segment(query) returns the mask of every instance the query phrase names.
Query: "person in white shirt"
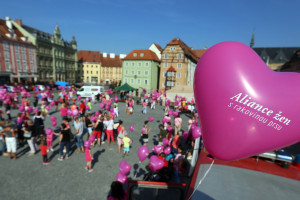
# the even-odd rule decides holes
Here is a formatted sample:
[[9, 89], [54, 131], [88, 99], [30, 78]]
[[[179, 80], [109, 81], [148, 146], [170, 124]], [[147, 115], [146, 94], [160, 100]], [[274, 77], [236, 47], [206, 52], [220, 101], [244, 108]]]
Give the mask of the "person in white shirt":
[[77, 117], [75, 119], [76, 122], [75, 127], [76, 131], [75, 132], [76, 145], [78, 149], [77, 152], [84, 152], [83, 141], [82, 137], [83, 135], [84, 126], [82, 121]]
[[106, 120], [103, 122], [106, 127], [106, 131], [108, 143], [110, 144], [111, 139], [113, 143], [116, 144], [114, 139], [113, 130], [114, 122], [112, 116], [108, 116], [107, 120]]

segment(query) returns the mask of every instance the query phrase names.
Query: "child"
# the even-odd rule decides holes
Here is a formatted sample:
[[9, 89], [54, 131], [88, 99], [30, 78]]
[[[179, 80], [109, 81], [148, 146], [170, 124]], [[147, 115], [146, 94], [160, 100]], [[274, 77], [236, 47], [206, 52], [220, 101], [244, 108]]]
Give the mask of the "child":
[[179, 172], [180, 165], [181, 161], [184, 157], [184, 155], [182, 155], [182, 147], [180, 147], [182, 146], [178, 147], [178, 153], [173, 160], [173, 164], [175, 179], [176, 183], [180, 183]]
[[88, 104], [89, 108], [88, 110], [91, 111], [92, 109], [92, 105], [91, 100], [88, 100], [87, 106]]
[[46, 142], [47, 140], [47, 152], [51, 151], [49, 150], [54, 151], [53, 148], [52, 141], [53, 143], [53, 135], [55, 134], [56, 135], [60, 135], [58, 134], [57, 134], [52, 131], [50, 132], [46, 132], [47, 137]]
[[145, 114], [147, 113], [147, 103], [145, 99], [143, 103], [142, 102], [143, 108], [143, 109], [142, 113]]
[[48, 162], [47, 153], [47, 149], [46, 142], [43, 134], [41, 137], [41, 143], [40, 148], [41, 154], [43, 157], [43, 164], [46, 165], [50, 164], [49, 160]]
[[128, 138], [128, 134], [125, 130], [123, 141], [124, 145], [124, 151], [123, 156], [124, 158], [126, 153], [127, 157], [130, 149], [130, 141], [131, 141], [129, 137]]
[[115, 104], [114, 107], [114, 112], [116, 115], [117, 118], [119, 116], [118, 109], [118, 104]]
[[88, 140], [84, 142], [85, 152], [85, 158], [87, 162], [86, 166], [85, 167], [86, 170], [88, 170], [88, 172], [92, 172], [93, 171], [92, 167], [92, 163], [93, 157], [91, 154], [90, 146], [90, 142]]

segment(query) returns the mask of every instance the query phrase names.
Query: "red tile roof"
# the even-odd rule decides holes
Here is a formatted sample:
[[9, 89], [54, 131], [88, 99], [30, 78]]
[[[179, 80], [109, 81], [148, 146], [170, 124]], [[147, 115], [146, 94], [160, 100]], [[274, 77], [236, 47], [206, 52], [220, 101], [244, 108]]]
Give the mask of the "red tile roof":
[[167, 72], [176, 72], [176, 71], [173, 66], [172, 66], [168, 68]]
[[153, 43], [158, 49], [161, 53], [163, 50], [161, 46], [155, 43]]
[[200, 59], [202, 55], [206, 52], [207, 49], [196, 49], [191, 51], [195, 52], [194, 53], [198, 58], [199, 59]]
[[103, 67], [122, 67], [122, 60], [121, 60], [119, 55], [115, 55], [115, 57], [113, 58], [110, 57], [110, 54], [107, 54], [107, 57], [103, 57], [103, 54], [101, 54], [102, 66]]
[[12, 25], [13, 30], [16, 37], [15, 38], [9, 37], [5, 34], [11, 33], [10, 32], [7, 26], [6, 25], [6, 21], [2, 19], [0, 19], [0, 38], [11, 41], [25, 44], [34, 46], [33, 45], [31, 42], [27, 41], [23, 41], [21, 38], [21, 37], [25, 37], [16, 27]]
[[101, 61], [101, 59], [100, 52], [96, 51], [87, 51], [81, 50], [83, 51], [79, 51], [77, 52], [78, 58], [78, 62], [96, 62], [100, 63]]
[[195, 61], [198, 62], [199, 58], [197, 56], [193, 51], [192, 48], [188, 47], [185, 43], [178, 38], [175, 38], [171, 40], [167, 45], [167, 46], [171, 46], [178, 45], [183, 49], [185, 55]]
[[[149, 50], [134, 50], [128, 54], [123, 60], [151, 60], [155, 61], [160, 62], [159, 58], [157, 56], [153, 51]], [[141, 54], [142, 53], [145, 55], [141, 56]], [[136, 55], [136, 56], [133, 55], [137, 54]]]

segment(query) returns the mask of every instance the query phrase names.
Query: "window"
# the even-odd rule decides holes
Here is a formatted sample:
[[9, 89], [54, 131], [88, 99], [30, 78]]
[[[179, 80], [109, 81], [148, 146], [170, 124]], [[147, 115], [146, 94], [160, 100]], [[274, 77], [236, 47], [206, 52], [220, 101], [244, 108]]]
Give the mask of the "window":
[[133, 56], [136, 57], [137, 57], [137, 53], [134, 53]]
[[98, 74], [98, 71], [96, 71], [96, 74]]
[[32, 48], [31, 47], [29, 51], [30, 55], [29, 54], [30, 58], [30, 64], [31, 72], [34, 72], [34, 49]]
[[16, 43], [15, 50], [17, 62], [17, 66], [18, 72], [21, 72], [21, 65], [20, 56], [19, 45], [17, 44]]
[[103, 68], [102, 70], [103, 74], [105, 71]]
[[134, 70], [133, 69], [131, 73], [132, 73], [133, 76], [134, 74]]
[[175, 51], [176, 49], [176, 47], [170, 47], [171, 52], [172, 51]]
[[182, 67], [182, 63], [177, 63], [177, 68], [181, 68]]
[[146, 85], [148, 85], [148, 80], [146, 78], [144, 81], [145, 86]]
[[137, 84], [141, 85], [139, 84], [141, 84], [141, 80], [139, 79], [137, 79]]
[[144, 53], [140, 53], [140, 57], [143, 57], [144, 55]]
[[131, 78], [131, 84], [134, 84], [134, 80], [135, 79]]
[[165, 53], [164, 56], [165, 59], [168, 59], [168, 53]]
[[181, 73], [177, 73], [177, 78], [181, 78]]
[[126, 61], [125, 66], [127, 66], [128, 68], [129, 64], [128, 61], [127, 63]]
[[176, 83], [177, 86], [181, 85], [179, 84], [181, 83]]
[[110, 74], [111, 79], [112, 78], [112, 74]]
[[113, 72], [113, 69], [111, 69], [111, 72]]
[[88, 71], [85, 72], [88, 74]]
[[132, 66], [135, 66], [135, 64], [136, 63], [132, 62]]
[[86, 80], [86, 82], [89, 82], [89, 77], [87, 77]]
[[164, 68], [167, 68], [168, 67], [168, 63], [166, 61], [164, 64]]
[[96, 66], [96, 69], [98, 69], [98, 66]]
[[178, 53], [178, 59], [182, 59], [182, 54], [180, 53]]
[[139, 69], [137, 72], [137, 75], [141, 75], [141, 71]]
[[93, 71], [91, 71], [91, 74], [93, 74]]
[[166, 84], [165, 83], [164, 81], [162, 84], [163, 89], [164, 88]]
[[148, 67], [149, 65], [148, 61], [147, 63], [146, 61], [145, 66]]
[[128, 79], [126, 77], [124, 81], [126, 83], [128, 83]]
[[138, 67], [141, 67], [142, 65], [140, 61], [138, 64]]
[[22, 54], [23, 66], [23, 72], [27, 72], [27, 61], [26, 54], [26, 50], [24, 45], [22, 45], [21, 50]]
[[127, 75], [128, 74], [128, 70], [125, 70], [125, 74]]
[[145, 72], [145, 76], [148, 76], [149, 72], [147, 69]]
[[91, 77], [91, 82], [97, 83], [98, 82], [98, 78], [96, 77]]
[[107, 67], [106, 72], [109, 72], [109, 69]]
[[85, 66], [88, 68], [88, 65]]
[[166, 75], [166, 72], [163, 72], [163, 76], [165, 79]]
[[93, 68], [93, 65], [91, 65], [91, 68]]

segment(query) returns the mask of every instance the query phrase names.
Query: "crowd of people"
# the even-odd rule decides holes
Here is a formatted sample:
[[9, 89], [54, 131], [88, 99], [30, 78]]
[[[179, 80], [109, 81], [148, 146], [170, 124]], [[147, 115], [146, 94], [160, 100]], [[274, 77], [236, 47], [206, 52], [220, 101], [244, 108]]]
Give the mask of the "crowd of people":
[[[21, 88], [19, 92], [9, 93], [0, 88], [0, 106], [4, 105], [0, 111], [0, 133], [1, 151], [3, 156], [7, 156], [11, 159], [17, 159], [17, 149], [22, 147], [27, 144], [30, 150], [27, 156], [34, 156], [40, 150], [42, 157], [42, 161], [45, 166], [51, 163], [47, 155], [50, 151], [54, 151], [53, 146], [54, 135], [58, 136], [59, 140], [59, 155], [58, 160], [62, 161], [69, 158], [70, 154], [70, 148], [73, 141], [75, 142], [78, 153], [84, 153], [87, 163], [85, 167], [90, 173], [94, 170], [92, 168], [93, 156], [90, 149], [95, 146], [100, 146], [105, 143], [105, 137], [108, 144], [117, 144], [119, 153], [124, 157], [129, 155], [132, 140], [130, 139], [122, 120], [115, 121], [119, 117], [118, 100], [116, 96], [114, 100], [110, 95], [112, 91], [107, 91], [106, 94], [99, 94], [86, 99], [75, 98], [75, 87], [68, 89], [61, 88], [58, 96], [55, 100], [55, 95], [48, 89], [41, 91], [36, 91], [32, 95]], [[164, 109], [163, 123], [159, 125], [160, 131], [158, 145], [164, 145], [163, 150], [159, 153], [158, 158], [164, 161], [164, 168], [159, 171], [172, 171], [175, 177], [175, 182], [180, 183], [179, 173], [185, 171], [184, 160], [191, 156], [193, 145], [193, 137], [183, 137], [181, 112], [185, 111], [189, 111], [191, 116], [188, 122], [188, 132], [190, 132], [195, 121], [195, 113], [194, 102], [187, 102], [185, 98], [176, 96], [175, 100], [173, 104], [174, 110], [170, 109], [171, 103], [163, 93], [155, 92], [146, 94], [145, 90], [139, 98], [133, 97], [128, 94], [124, 96], [126, 107], [125, 111], [129, 116], [133, 114], [136, 105], [142, 104], [141, 112], [146, 115], [148, 106], [151, 109], [156, 109], [156, 104], [162, 105]], [[60, 112], [62, 122], [57, 130], [46, 129], [44, 123], [45, 117], [50, 117], [52, 122], [52, 126], [56, 127], [57, 123], [56, 118], [49, 113], [52, 106], [55, 111]], [[109, 199], [114, 199], [127, 196], [127, 192], [121, 191], [119, 182], [113, 182], [111, 188], [111, 193]], [[141, 139], [142, 145], [148, 145], [149, 141], [149, 134], [154, 134], [148, 126], [148, 119], [141, 130]], [[90, 111], [95, 104], [99, 105], [100, 110], [92, 115]], [[15, 116], [11, 116], [11, 109], [19, 108], [19, 113]], [[169, 147], [172, 150], [167, 155], [164, 150]], [[75, 127], [75, 133], [71, 132], [71, 125]], [[86, 131], [88, 133], [85, 142], [83, 136]], [[173, 122], [171, 116], [175, 116]], [[163, 142], [167, 139], [167, 143]]]

